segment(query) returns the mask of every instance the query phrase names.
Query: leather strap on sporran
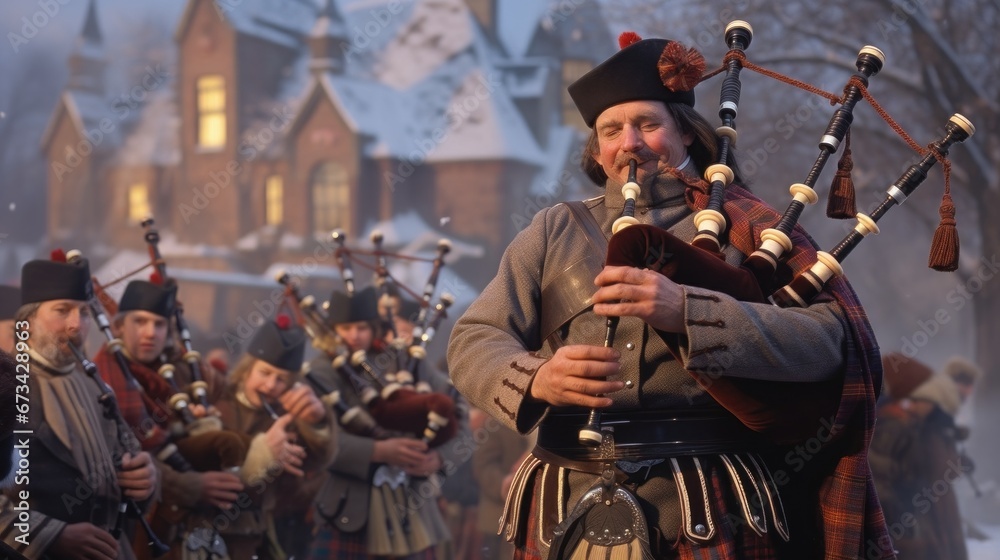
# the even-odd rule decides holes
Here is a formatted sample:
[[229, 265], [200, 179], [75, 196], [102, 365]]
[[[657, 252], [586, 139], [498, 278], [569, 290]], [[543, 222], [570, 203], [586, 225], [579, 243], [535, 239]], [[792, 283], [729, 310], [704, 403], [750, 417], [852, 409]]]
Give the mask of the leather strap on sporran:
[[603, 426], [601, 447], [602, 471], [598, 482], [584, 494], [569, 516], [556, 527], [548, 556], [549, 560], [639, 560], [652, 559], [648, 529], [641, 507], [634, 495], [616, 481], [613, 427]]

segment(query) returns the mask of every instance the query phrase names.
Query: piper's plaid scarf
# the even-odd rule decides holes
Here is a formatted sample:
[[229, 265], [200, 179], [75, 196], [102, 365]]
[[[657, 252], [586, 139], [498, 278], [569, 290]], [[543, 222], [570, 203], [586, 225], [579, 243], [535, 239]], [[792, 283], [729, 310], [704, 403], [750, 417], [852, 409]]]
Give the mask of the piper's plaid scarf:
[[[832, 297], [842, 308], [850, 325], [840, 405], [834, 421], [838, 434], [827, 445], [843, 440], [852, 441], [818, 489], [824, 541], [825, 559], [886, 559], [895, 557], [881, 506], [877, 498], [867, 455], [874, 427], [876, 398], [881, 389], [882, 368], [878, 346], [874, 334], [856, 294], [843, 276], [830, 279], [821, 297]], [[775, 225], [781, 216], [745, 189], [732, 185], [728, 189], [723, 211], [730, 223], [729, 242], [747, 256], [753, 252], [762, 230]], [[797, 225], [792, 236], [794, 247], [784, 262], [795, 275], [816, 263], [816, 244], [802, 229]], [[708, 196], [698, 185], [686, 190], [686, 202], [695, 212], [707, 206]]]

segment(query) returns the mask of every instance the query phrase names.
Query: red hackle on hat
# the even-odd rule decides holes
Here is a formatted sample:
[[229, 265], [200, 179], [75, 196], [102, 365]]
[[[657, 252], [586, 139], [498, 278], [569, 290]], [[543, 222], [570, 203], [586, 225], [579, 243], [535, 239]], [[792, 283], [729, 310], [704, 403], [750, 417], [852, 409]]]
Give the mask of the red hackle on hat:
[[621, 33], [618, 39], [620, 49], [623, 49], [643, 39], [636, 33], [632, 31], [626, 31]]
[[62, 248], [58, 248], [51, 251], [50, 256], [51, 261], [56, 262], [65, 263], [67, 262], [67, 258], [66, 254]]
[[690, 91], [700, 82], [706, 67], [706, 62], [702, 54], [694, 48], [688, 48], [676, 41], [672, 41], [664, 48], [657, 65], [662, 82], [670, 90], [675, 92]]
[[286, 330], [291, 327], [291, 320], [289, 316], [284, 314], [280, 314], [275, 317], [275, 322], [279, 329]]
[[159, 272], [154, 272], [150, 274], [149, 279], [150, 283], [160, 286], [162, 286], [164, 283], [163, 277], [161, 276]]

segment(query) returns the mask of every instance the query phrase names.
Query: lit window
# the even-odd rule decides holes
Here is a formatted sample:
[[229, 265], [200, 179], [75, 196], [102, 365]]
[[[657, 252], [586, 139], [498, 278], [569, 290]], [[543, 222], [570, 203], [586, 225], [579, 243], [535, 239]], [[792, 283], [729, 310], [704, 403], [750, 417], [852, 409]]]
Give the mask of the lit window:
[[589, 130], [572, 99], [568, 94], [567, 87], [585, 74], [593, 68], [593, 64], [587, 60], [571, 60], [564, 60], [562, 66], [562, 107], [563, 123], [567, 125], [573, 126], [585, 132]]
[[128, 191], [128, 218], [131, 223], [139, 223], [151, 215], [151, 212], [148, 189], [145, 183], [136, 183], [129, 186]]
[[313, 215], [313, 230], [319, 232], [326, 232], [338, 228], [350, 231], [350, 192], [347, 173], [342, 165], [328, 162], [318, 166], [313, 173], [311, 184]]
[[265, 179], [265, 223], [268, 225], [280, 225], [283, 220], [283, 181], [281, 175], [271, 175]]
[[197, 83], [198, 137], [198, 146], [205, 148], [223, 148], [226, 143], [226, 121], [225, 82], [223, 77], [218, 75], [210, 75], [198, 78]]

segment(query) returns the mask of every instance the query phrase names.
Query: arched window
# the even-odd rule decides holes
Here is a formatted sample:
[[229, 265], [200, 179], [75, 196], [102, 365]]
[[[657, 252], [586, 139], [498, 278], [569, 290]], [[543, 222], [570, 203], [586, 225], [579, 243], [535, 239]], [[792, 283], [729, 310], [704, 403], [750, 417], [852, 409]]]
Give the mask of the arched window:
[[350, 232], [351, 218], [350, 192], [347, 170], [339, 163], [327, 162], [317, 166], [312, 174], [311, 185], [313, 216], [313, 230], [319, 232], [328, 232], [334, 229], [340, 228]]
[[276, 174], [268, 176], [265, 180], [265, 225], [280, 225], [283, 221], [283, 180], [281, 176]]
[[196, 100], [197, 110], [197, 145], [201, 148], [219, 149], [226, 146], [226, 108], [225, 81], [222, 75], [207, 75], [197, 78], [197, 96]]

